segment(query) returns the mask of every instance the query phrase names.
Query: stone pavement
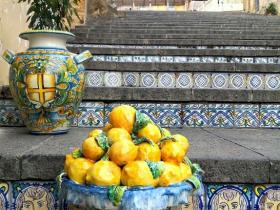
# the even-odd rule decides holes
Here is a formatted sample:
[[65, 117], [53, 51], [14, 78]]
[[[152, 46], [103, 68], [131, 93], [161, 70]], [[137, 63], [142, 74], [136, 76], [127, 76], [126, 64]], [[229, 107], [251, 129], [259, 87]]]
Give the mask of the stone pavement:
[[[200, 164], [205, 171], [204, 182], [235, 183], [280, 183], [280, 174], [280, 130], [266, 129], [229, 129], [199, 128], [186, 128], [172, 130], [173, 133], [180, 133], [189, 137], [191, 143], [189, 154], [190, 159]], [[36, 136], [28, 134], [26, 128], [14, 128], [0, 128], [0, 177], [4, 180], [53, 180], [63, 169], [64, 156], [74, 148], [80, 146], [82, 141], [85, 139], [90, 129], [88, 128], [72, 128], [69, 134], [53, 136]]]

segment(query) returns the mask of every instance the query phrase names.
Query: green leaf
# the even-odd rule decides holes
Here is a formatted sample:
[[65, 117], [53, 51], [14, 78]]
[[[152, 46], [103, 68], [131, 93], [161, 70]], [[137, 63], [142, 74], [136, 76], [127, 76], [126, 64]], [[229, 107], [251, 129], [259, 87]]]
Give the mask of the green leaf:
[[126, 186], [110, 186], [108, 192], [108, 196], [109, 200], [113, 203], [114, 206], [118, 206], [121, 202], [123, 196], [127, 188]]
[[105, 133], [101, 133], [100, 135], [95, 138], [99, 146], [105, 151], [107, 151], [109, 148], [109, 140], [107, 136], [106, 137]]
[[136, 145], [138, 145], [144, 142], [146, 142], [152, 145], [153, 146], [156, 144], [151, 140], [148, 139], [144, 137], [140, 137], [142, 138], [137, 138], [133, 139], [133, 143]]
[[109, 161], [109, 155], [108, 151], [102, 156], [101, 160], [105, 161]]
[[150, 169], [154, 179], [156, 179], [161, 176], [165, 169], [164, 164], [162, 161], [154, 162], [156, 161], [145, 161]]
[[74, 159], [78, 158], [83, 157], [83, 154], [81, 150], [79, 148], [78, 150], [74, 150], [72, 153], [73, 158], [76, 158]]
[[137, 134], [139, 130], [147, 126], [148, 123], [152, 123], [151, 119], [145, 114], [138, 111], [136, 111], [136, 118], [133, 129], [133, 133], [136, 134]]

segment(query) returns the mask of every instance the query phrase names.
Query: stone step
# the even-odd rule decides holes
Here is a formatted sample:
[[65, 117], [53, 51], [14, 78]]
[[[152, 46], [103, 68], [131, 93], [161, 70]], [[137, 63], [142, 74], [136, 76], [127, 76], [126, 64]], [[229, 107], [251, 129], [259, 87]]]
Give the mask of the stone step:
[[163, 45], [168, 46], [166, 45], [185, 46], [197, 46], [195, 45], [204, 46], [259, 46], [274, 47], [278, 47], [280, 46], [280, 42], [277, 40], [236, 40], [228, 39], [230, 40], [224, 39], [225, 40], [211, 39], [210, 40], [204, 39], [167, 39], [169, 40], [163, 39], [109, 39], [90, 39], [78, 38], [71, 42], [73, 44], [96, 44], [119, 45], [156, 45], [160, 46]]
[[[199, 163], [205, 172], [203, 179], [206, 182], [231, 183], [256, 183], [264, 184], [279, 183], [280, 181], [278, 174], [280, 170], [279, 151], [279, 130], [257, 129], [227, 129], [211, 128], [207, 129], [195, 128], [173, 129], [171, 133], [179, 133], [187, 136], [190, 140], [190, 149], [188, 155], [193, 162]], [[41, 136], [33, 135], [29, 135], [27, 129], [23, 128], [2, 128], [0, 130], [0, 145], [0, 156], [1, 160], [0, 165], [0, 173], [1, 179], [6, 181], [17, 180], [54, 180], [63, 168], [64, 156], [76, 147], [81, 146], [82, 141], [87, 137], [88, 133], [91, 129], [87, 128], [72, 128], [69, 134], [52, 136], [45, 135]]]
[[81, 34], [82, 33], [76, 33], [77, 37], [76, 36], [76, 40], [83, 40], [87, 39], [92, 40], [97, 39], [125, 39], [123, 40], [130, 39], [163, 39], [167, 40], [172, 39], [178, 39], [178, 40], [182, 39], [186, 40], [191, 39], [200, 39], [205, 40], [203, 39], [212, 40], [210, 39], [232, 40], [280, 40], [280, 35], [278, 34], [274, 35], [268, 34], [263, 35], [255, 34], [256, 35], [250, 34], [200, 34], [202, 33], [198, 34], [193, 33], [189, 34], [177, 34], [173, 32], [169, 34], [168, 30], [165, 35], [162, 31], [162, 33], [155, 32], [155, 34], [151, 32], [147, 34], [143, 34], [139, 31], [137, 34], [138, 29], [134, 33], [126, 32], [104, 31], [103, 33], [98, 31], [89, 33], [89, 34], [85, 33]]
[[[220, 89], [208, 87], [208, 89], [195, 87], [191, 89], [179, 87], [175, 88], [142, 87], [86, 87], [83, 99], [85, 101], [107, 101], [120, 102], [118, 101], [129, 103], [136, 101], [141, 102], [146, 102], [181, 103], [191, 102], [200, 103], [268, 103], [273, 104], [280, 103], [279, 92], [279, 84], [277, 90], [261, 89], [242, 89], [226, 88]], [[2, 100], [11, 99], [12, 97], [8, 88], [7, 87], [4, 91], [2, 87], [0, 94], [0, 102]], [[279, 74], [278, 77], [279, 80]]]
[[85, 65], [88, 70], [112, 71], [127, 72], [160, 72], [213, 72], [211, 73], [220, 72], [228, 72], [233, 73], [242, 72], [247, 73], [251, 72], [264, 73], [279, 73], [279, 69], [280, 65], [278, 64], [265, 64], [227, 63], [211, 63], [207, 62], [203, 63], [170, 63], [164, 62], [160, 63], [144, 62], [105, 62], [107, 61], [101, 62], [98, 61], [94, 62], [90, 62]]
[[125, 46], [121, 48], [112, 46], [111, 48], [104, 46], [105, 47], [87, 46], [89, 47], [81, 46], [70, 45], [67, 47], [71, 52], [78, 53], [87, 50], [91, 51], [93, 55], [97, 56], [100, 55], [111, 55], [122, 56], [133, 55], [156, 56], [154, 55], [163, 56], [210, 56], [233, 57], [267, 57], [280, 56], [280, 52], [278, 48], [274, 50], [272, 49], [252, 50], [245, 50], [223, 49], [189, 49], [179, 48], [175, 49], [145, 48], [125, 48]]

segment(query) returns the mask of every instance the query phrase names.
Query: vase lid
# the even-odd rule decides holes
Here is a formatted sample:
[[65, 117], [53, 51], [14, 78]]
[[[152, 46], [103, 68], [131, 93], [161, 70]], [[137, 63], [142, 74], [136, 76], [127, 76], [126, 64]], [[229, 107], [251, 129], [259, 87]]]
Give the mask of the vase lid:
[[23, 32], [19, 34], [19, 37], [25, 40], [29, 40], [30, 35], [35, 34], [44, 34], [57, 35], [61, 35], [65, 36], [65, 39], [69, 41], [70, 41], [74, 40], [75, 36], [73, 33], [67, 31], [53, 30], [30, 30]]

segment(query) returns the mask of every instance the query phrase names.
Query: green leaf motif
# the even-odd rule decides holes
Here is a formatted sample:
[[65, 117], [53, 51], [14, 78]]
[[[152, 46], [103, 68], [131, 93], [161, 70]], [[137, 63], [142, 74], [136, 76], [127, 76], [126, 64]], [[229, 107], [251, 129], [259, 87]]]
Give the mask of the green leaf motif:
[[105, 133], [101, 133], [100, 135], [96, 137], [96, 140], [99, 146], [105, 151], [106, 151], [108, 150], [110, 146], [109, 145], [109, 140], [107, 136], [106, 137]]
[[188, 182], [192, 183], [196, 190], [200, 188], [201, 184], [201, 181], [195, 176], [193, 176], [187, 180]]
[[160, 162], [150, 161], [146, 161], [147, 164], [150, 169], [154, 179], [156, 179], [161, 176], [165, 169], [164, 164], [163, 162], [159, 161]]
[[114, 206], [118, 206], [120, 203], [125, 192], [127, 188], [126, 186], [110, 186], [108, 192], [108, 196], [109, 200], [113, 203]]
[[147, 126], [148, 123], [152, 123], [151, 119], [145, 114], [138, 111], [136, 111], [136, 120], [134, 124], [133, 131], [134, 134], [137, 134], [139, 130]]

